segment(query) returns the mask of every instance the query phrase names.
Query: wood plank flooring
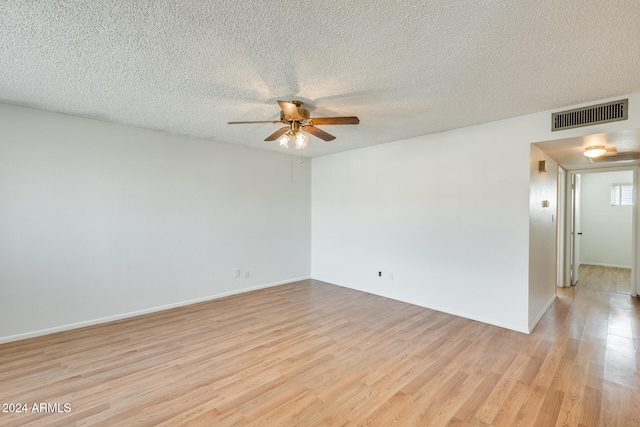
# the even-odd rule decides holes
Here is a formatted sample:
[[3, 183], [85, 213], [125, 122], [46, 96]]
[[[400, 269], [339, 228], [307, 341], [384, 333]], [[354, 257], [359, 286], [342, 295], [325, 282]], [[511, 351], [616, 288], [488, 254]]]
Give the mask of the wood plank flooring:
[[[629, 295], [572, 288], [559, 290], [559, 296], [532, 334], [528, 335], [317, 281], [304, 281], [93, 327], [0, 345], [0, 403], [27, 403], [28, 413], [0, 413], [1, 426], [129, 426], [133, 425], [246, 426], [491, 426], [639, 426], [640, 418], [640, 303]], [[33, 403], [59, 403], [61, 412], [33, 412]], [[64, 403], [70, 404], [70, 412], [64, 412]]]
[[621, 293], [630, 294], [631, 288], [631, 269], [625, 268], [606, 267], [586, 264], [580, 264], [578, 275], [579, 280], [576, 286], [583, 289], [588, 289], [598, 291], [616, 292]]

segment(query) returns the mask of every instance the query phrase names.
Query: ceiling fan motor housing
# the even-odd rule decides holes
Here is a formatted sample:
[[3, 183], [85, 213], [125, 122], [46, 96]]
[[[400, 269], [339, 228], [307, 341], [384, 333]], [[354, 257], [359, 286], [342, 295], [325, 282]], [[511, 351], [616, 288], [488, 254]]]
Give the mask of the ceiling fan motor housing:
[[[310, 118], [310, 114], [309, 110], [305, 109], [306, 108], [301, 107], [303, 103], [299, 101], [291, 101], [291, 103], [295, 105], [297, 109], [298, 114], [305, 120], [307, 120]], [[280, 120], [285, 120], [286, 115], [285, 115], [284, 111], [280, 111]], [[292, 120], [296, 120], [295, 118]]]

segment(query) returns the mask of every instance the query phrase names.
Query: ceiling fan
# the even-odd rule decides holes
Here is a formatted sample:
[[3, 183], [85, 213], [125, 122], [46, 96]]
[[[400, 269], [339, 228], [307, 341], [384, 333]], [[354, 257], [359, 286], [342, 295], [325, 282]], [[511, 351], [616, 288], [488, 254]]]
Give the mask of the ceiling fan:
[[316, 127], [316, 125], [342, 125], [359, 124], [359, 119], [354, 116], [311, 118], [308, 110], [302, 107], [303, 102], [294, 100], [289, 102], [279, 100], [278, 103], [281, 109], [280, 116], [280, 120], [270, 121], [244, 121], [228, 122], [228, 124], [241, 124], [278, 123], [286, 125], [267, 137], [264, 141], [271, 141], [278, 140], [279, 144], [284, 147], [288, 147], [289, 142], [293, 141], [296, 149], [301, 149], [307, 147], [308, 137], [304, 132], [309, 133], [325, 141], [335, 140], [334, 136]]

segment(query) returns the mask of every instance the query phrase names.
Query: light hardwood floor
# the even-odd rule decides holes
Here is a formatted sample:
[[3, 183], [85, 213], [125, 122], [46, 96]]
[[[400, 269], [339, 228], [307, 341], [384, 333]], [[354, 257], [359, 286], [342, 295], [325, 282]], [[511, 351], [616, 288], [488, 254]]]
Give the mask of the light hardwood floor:
[[70, 413], [0, 413], [0, 426], [124, 425], [285, 426], [347, 425], [448, 426], [640, 426], [640, 303], [628, 295], [571, 288], [559, 290], [559, 297], [530, 336], [396, 301], [315, 281], [304, 281], [102, 325], [0, 345], [0, 403], [18, 403], [71, 403]]
[[631, 274], [631, 269], [624, 268], [607, 267], [583, 264], [579, 268], [578, 277], [579, 279], [576, 285], [579, 288], [600, 291], [616, 292], [621, 293], [630, 294]]

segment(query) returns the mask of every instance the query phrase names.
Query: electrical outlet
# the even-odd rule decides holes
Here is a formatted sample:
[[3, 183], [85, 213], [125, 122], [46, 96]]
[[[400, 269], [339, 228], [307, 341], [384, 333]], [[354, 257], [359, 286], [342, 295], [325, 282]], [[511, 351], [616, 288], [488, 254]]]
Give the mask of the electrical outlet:
[[382, 277], [382, 273], [380, 270], [378, 273], [379, 278], [380, 277]]
[[392, 281], [394, 280], [394, 276], [393, 273], [389, 273], [389, 280]]
[[240, 269], [236, 269], [235, 271], [234, 269], [234, 277], [240, 277], [241, 272]]
[[249, 278], [250, 274], [249, 270], [248, 269], [245, 273], [245, 278]]

